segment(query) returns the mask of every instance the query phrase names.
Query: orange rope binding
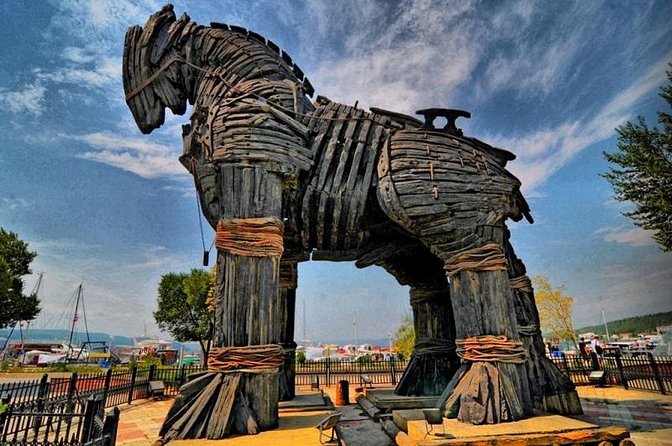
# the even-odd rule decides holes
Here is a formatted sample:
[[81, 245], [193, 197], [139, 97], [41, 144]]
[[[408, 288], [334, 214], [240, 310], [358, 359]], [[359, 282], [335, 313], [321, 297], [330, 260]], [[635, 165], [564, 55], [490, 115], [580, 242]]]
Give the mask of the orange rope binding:
[[273, 344], [241, 347], [232, 347], [212, 348], [209, 353], [208, 358], [208, 370], [212, 372], [238, 370], [243, 369], [256, 371], [277, 369], [283, 364], [284, 358], [284, 350], [281, 345]]
[[523, 275], [518, 277], [509, 279], [509, 284], [512, 289], [520, 289], [528, 291], [532, 290], [532, 283], [527, 275]]
[[462, 252], [448, 259], [445, 263], [444, 267], [448, 276], [453, 276], [464, 270], [475, 271], [484, 271], [507, 270], [507, 264], [506, 259], [499, 245], [495, 243], [489, 243], [482, 246]]
[[284, 250], [283, 235], [283, 223], [275, 218], [249, 218], [243, 219], [220, 220], [217, 226], [215, 241], [217, 249], [241, 256], [250, 257], [281, 257]]
[[513, 340], [509, 340], [504, 336], [483, 335], [483, 336], [470, 337], [466, 339], [459, 339], [455, 341], [457, 349], [457, 355], [465, 361], [472, 362], [501, 362], [518, 364], [522, 364], [527, 360], [526, 352], [521, 341]]

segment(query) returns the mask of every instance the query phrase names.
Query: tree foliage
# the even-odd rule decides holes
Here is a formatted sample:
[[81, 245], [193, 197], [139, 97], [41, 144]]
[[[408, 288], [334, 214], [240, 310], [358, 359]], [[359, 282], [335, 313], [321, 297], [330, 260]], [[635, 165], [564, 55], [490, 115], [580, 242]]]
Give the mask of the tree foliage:
[[8, 327], [22, 320], [33, 320], [40, 311], [38, 296], [34, 294], [24, 295], [24, 284], [22, 276], [31, 274], [30, 264], [38, 254], [28, 250], [28, 244], [19, 239], [15, 233], [0, 228], [0, 328]]
[[552, 286], [547, 276], [534, 276], [533, 281], [535, 292], [535, 298], [540, 320], [541, 327], [542, 331], [550, 331], [553, 338], [560, 340], [571, 340], [576, 346], [576, 338], [572, 320], [572, 306], [575, 298], [563, 295], [565, 290], [564, 286], [556, 287]]
[[[635, 123], [629, 122], [617, 129], [618, 136], [617, 151], [613, 153], [604, 152], [604, 157], [611, 163], [618, 165], [603, 175], [611, 184], [614, 189], [616, 199], [620, 201], [631, 201], [636, 206], [634, 211], [624, 212], [638, 227], [654, 231], [653, 238], [664, 251], [672, 251], [672, 113], [658, 112], [658, 119], [663, 128], [649, 128], [641, 115]], [[661, 88], [661, 96], [672, 110], [672, 71], [667, 71], [669, 84]]]
[[412, 319], [410, 315], [406, 315], [400, 326], [395, 333], [394, 342], [394, 346], [398, 353], [402, 355], [406, 359], [410, 358], [415, 342], [415, 332]]
[[213, 273], [193, 268], [190, 273], [169, 273], [162, 276], [158, 289], [157, 309], [153, 314], [159, 328], [171, 334], [177, 341], [181, 342], [198, 341], [205, 358], [208, 354], [213, 325], [213, 314], [212, 307], [209, 303], [211, 292]]

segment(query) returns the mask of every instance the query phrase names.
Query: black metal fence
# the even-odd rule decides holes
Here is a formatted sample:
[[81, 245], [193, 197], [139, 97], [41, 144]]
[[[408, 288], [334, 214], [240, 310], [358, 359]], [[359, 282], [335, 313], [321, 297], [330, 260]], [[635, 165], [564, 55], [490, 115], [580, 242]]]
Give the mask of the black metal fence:
[[629, 388], [659, 392], [663, 394], [672, 393], [672, 356], [655, 356], [649, 352], [635, 356], [625, 356], [617, 352], [615, 355], [598, 358], [594, 356], [586, 358], [580, 356], [570, 355], [552, 358], [552, 360], [566, 376], [570, 378], [576, 385], [591, 384], [590, 376], [591, 372], [600, 370], [605, 372], [605, 380], [607, 384], [622, 386], [627, 389]]
[[383, 361], [357, 362], [333, 361], [327, 358], [323, 361], [315, 361], [296, 364], [296, 386], [325, 386], [334, 385], [342, 380], [347, 380], [354, 384], [364, 385], [364, 378], [370, 379], [372, 384], [396, 384], [406, 368], [408, 362], [393, 358]]
[[3, 441], [10, 441], [14, 444], [33, 443], [38, 442], [43, 445], [51, 444], [55, 441], [62, 445], [69, 444], [113, 445], [116, 432], [116, 420], [104, 415], [104, 409], [120, 405], [148, 397], [150, 381], [159, 380], [163, 381], [166, 395], [176, 395], [181, 385], [185, 383], [189, 374], [203, 370], [200, 366], [188, 367], [159, 368], [151, 366], [95, 373], [78, 374], [73, 372], [70, 377], [55, 377], [50, 380], [46, 373], [39, 379], [16, 382], [0, 383], [0, 397], [8, 409], [0, 415], [0, 426]]
[[45, 401], [41, 399], [10, 404], [0, 416], [1, 433], [0, 437], [3, 444], [22, 445], [62, 446], [69, 445], [102, 446], [114, 446], [119, 418], [119, 409], [115, 407], [111, 412], [105, 413], [102, 395], [95, 395], [88, 398], [83, 402], [78, 400], [68, 401]]

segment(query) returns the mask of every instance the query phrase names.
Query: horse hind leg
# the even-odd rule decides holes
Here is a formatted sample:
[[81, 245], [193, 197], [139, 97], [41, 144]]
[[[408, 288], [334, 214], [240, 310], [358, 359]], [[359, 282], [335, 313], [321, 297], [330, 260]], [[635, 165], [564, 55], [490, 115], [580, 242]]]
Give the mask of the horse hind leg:
[[462, 232], [476, 235], [476, 241], [472, 246], [455, 251], [450, 243], [456, 234], [447, 237], [422, 238], [434, 253], [443, 260], [445, 272], [449, 278], [451, 299], [456, 323], [456, 341], [463, 364], [440, 398], [439, 403], [447, 417], [476, 424], [492, 424], [521, 419], [534, 413], [525, 366], [525, 357], [519, 337], [503, 251], [504, 229], [503, 221], [489, 221], [484, 221], [471, 228], [464, 228]]
[[[413, 315], [413, 324], [415, 332], [415, 343], [409, 363], [395, 389], [395, 393], [401, 395], [417, 395], [421, 396], [440, 395], [459, 367], [459, 360], [455, 352], [455, 329], [448, 285], [440, 260], [415, 240], [405, 247], [398, 249], [394, 247], [388, 250], [392, 256], [378, 255], [374, 263], [382, 267], [392, 274], [401, 285], [410, 285], [410, 299]], [[358, 267], [366, 266], [365, 260], [359, 260]]]
[[574, 415], [582, 413], [579, 397], [573, 384], [545, 354], [545, 348], [540, 329], [540, 322], [533, 289], [529, 279], [526, 275], [526, 268], [523, 262], [517, 257], [513, 248], [509, 241], [509, 234], [507, 230], [506, 236], [505, 251], [508, 267], [509, 282], [512, 290], [519, 334], [528, 356], [526, 363], [526, 370], [531, 394], [535, 408], [542, 411], [556, 413], [564, 415]]

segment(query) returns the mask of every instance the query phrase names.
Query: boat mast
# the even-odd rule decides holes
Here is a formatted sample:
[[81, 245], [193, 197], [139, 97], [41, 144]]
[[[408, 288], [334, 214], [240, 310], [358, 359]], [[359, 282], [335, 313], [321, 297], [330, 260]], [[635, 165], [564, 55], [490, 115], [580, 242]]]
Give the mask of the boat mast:
[[78, 312], [79, 304], [82, 292], [82, 284], [81, 282], [78, 288], [74, 315], [72, 320], [72, 324], [71, 329], [69, 336], [68, 347], [70, 349], [72, 349], [72, 344], [71, 346], [74, 331], [76, 322], [77, 322], [78, 318]]
[[[31, 295], [38, 296], [41, 285], [43, 278], [43, 272], [40, 272], [36, 283], [33, 288]], [[26, 320], [26, 332], [25, 337], [28, 341], [29, 337], [29, 334], [30, 320]]]
[[606, 342], [608, 343], [610, 338], [609, 337], [609, 333], [606, 319], [604, 309], [601, 310], [602, 313], [603, 321], [605, 329], [606, 335]]

